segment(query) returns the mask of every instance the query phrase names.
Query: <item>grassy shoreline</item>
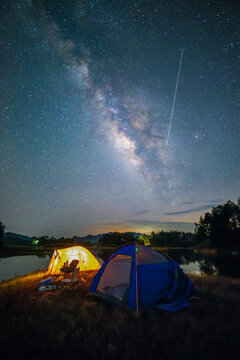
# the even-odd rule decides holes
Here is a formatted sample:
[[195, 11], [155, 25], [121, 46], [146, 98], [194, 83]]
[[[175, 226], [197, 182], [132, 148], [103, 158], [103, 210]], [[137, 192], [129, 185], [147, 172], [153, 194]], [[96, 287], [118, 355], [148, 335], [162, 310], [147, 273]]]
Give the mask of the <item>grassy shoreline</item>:
[[240, 351], [238, 343], [240, 332], [240, 279], [235, 279], [219, 276], [190, 276], [200, 294], [200, 300], [193, 303], [191, 308], [177, 313], [169, 313], [151, 309], [138, 318], [131, 315], [123, 309], [105, 302], [99, 302], [94, 298], [86, 296], [87, 291], [95, 272], [82, 275], [78, 286], [74, 289], [63, 289], [55, 292], [53, 298], [40, 298], [35, 295], [35, 290], [45, 272], [36, 272], [0, 283], [1, 353], [1, 359], [35, 359], [56, 357], [60, 359], [74, 359], [78, 357], [88, 359], [185, 359], [240, 359]]

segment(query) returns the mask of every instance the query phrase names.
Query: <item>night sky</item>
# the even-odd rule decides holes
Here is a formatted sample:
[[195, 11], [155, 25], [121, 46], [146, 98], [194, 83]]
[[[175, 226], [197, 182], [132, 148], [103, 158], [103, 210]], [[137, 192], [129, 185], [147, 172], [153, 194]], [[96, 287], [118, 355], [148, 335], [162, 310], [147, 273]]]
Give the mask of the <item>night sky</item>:
[[[240, 66], [240, 9], [238, 1], [172, 0], [141, 1], [119, 0], [37, 1], [23, 0], [19, 1], [1, 1], [0, 40], [0, 162], [0, 219], [6, 226], [6, 230], [27, 235], [71, 236], [101, 233], [111, 231], [126, 231], [149, 232], [163, 229], [192, 230], [200, 215], [215, 206], [228, 200], [236, 201], [240, 194], [240, 88], [239, 84]], [[182, 47], [184, 52], [169, 143], [166, 142], [181, 52]]]

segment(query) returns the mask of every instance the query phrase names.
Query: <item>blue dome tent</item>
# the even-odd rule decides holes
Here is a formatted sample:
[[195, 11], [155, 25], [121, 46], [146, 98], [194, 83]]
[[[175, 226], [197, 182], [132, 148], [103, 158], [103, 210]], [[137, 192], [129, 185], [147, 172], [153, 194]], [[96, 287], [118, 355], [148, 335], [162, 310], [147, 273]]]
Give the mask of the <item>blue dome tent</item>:
[[170, 311], [175, 311], [183, 309], [190, 306], [190, 298], [196, 293], [192, 282], [174, 260], [170, 259], [165, 254], [155, 251], [149, 247], [138, 244], [130, 244], [122, 247], [108, 258], [103, 264], [94, 278], [88, 293], [122, 305], [138, 314], [148, 308], [155, 305], [160, 309]]

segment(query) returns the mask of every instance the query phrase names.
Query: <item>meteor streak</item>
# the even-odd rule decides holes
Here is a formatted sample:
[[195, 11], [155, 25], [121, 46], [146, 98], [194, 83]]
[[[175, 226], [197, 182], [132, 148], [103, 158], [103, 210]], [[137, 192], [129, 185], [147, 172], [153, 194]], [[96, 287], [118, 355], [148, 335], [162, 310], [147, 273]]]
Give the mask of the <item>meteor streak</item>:
[[181, 53], [177, 77], [175, 90], [173, 102], [171, 113], [169, 126], [167, 138], [167, 145], [169, 144], [169, 140], [170, 134], [172, 123], [174, 111], [175, 106], [176, 98], [178, 87], [179, 80], [181, 69], [182, 62], [184, 49], [181, 49]]

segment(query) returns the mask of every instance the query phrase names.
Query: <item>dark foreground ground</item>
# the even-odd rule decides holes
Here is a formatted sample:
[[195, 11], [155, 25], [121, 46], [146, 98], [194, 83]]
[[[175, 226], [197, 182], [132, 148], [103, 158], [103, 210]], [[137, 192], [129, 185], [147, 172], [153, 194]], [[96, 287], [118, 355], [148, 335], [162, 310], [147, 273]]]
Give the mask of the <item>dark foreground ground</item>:
[[116, 306], [87, 297], [86, 293], [92, 278], [93, 274], [85, 275], [74, 289], [69, 288], [56, 291], [52, 298], [43, 298], [35, 295], [35, 290], [44, 273], [35, 273], [0, 284], [0, 359], [62, 359], [66, 360], [75, 359], [93, 360], [108, 359], [150, 359], [182, 359], [187, 360], [210, 359], [240, 359], [240, 279], [213, 276], [199, 277], [192, 277], [201, 299], [194, 302], [191, 308], [177, 313], [169, 313], [152, 309], [137, 318]]

